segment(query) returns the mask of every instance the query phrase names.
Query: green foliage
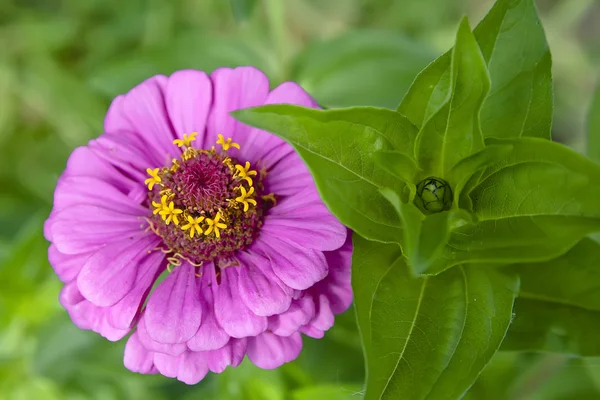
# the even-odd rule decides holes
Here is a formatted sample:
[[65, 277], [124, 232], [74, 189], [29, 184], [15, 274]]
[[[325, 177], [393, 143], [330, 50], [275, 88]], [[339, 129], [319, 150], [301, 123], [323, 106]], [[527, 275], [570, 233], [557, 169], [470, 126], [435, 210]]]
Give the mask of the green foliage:
[[353, 278], [358, 319], [365, 346], [367, 365], [367, 379], [365, 399], [427, 398], [434, 399], [459, 398], [473, 383], [501, 343], [512, 317], [512, 305], [518, 289], [518, 279], [515, 273], [507, 276], [490, 268], [465, 267], [455, 268], [435, 277], [413, 279], [404, 259], [393, 245], [377, 244], [354, 235]]
[[450, 86], [446, 97], [437, 110], [422, 126], [416, 141], [416, 156], [419, 166], [427, 176], [445, 177], [448, 171], [459, 161], [484, 147], [483, 138], [480, 130], [479, 117], [480, 108], [488, 92], [490, 84], [484, 60], [466, 19], [462, 20], [456, 38], [456, 44], [452, 52], [450, 74]]
[[510, 266], [506, 269], [520, 274], [522, 282], [521, 288], [515, 310], [516, 318], [502, 347], [511, 350], [530, 350], [549, 351], [580, 356], [600, 356], [600, 344], [594, 338], [595, 333], [600, 326], [600, 271], [597, 264], [600, 259], [600, 244], [586, 237], [564, 255], [553, 260], [541, 263], [523, 264]]
[[[244, 123], [275, 133], [293, 145], [310, 168], [323, 199], [335, 215], [354, 230], [353, 284], [356, 312], [366, 360], [366, 399], [429, 399], [462, 398], [498, 350], [542, 351], [587, 357], [599, 355], [594, 335], [597, 317], [595, 276], [600, 258], [598, 243], [585, 237], [600, 231], [600, 166], [563, 145], [549, 141], [553, 101], [550, 53], [533, 0], [499, 0], [473, 33], [465, 18], [460, 24], [453, 49], [430, 64], [416, 78], [396, 113], [372, 108], [318, 111], [289, 106], [265, 106], [234, 112], [234, 116]], [[594, 117], [590, 124], [590, 152], [594, 150]]]
[[[474, 31], [475, 36], [487, 65], [492, 85], [481, 111], [481, 128], [484, 136], [501, 138], [529, 136], [549, 138], [552, 121], [552, 107], [553, 101], [550, 54], [543, 30], [532, 0], [499, 0]], [[451, 86], [451, 58], [447, 52], [419, 74], [398, 109], [420, 128], [425, 126], [427, 121], [446, 103], [446, 94]]]

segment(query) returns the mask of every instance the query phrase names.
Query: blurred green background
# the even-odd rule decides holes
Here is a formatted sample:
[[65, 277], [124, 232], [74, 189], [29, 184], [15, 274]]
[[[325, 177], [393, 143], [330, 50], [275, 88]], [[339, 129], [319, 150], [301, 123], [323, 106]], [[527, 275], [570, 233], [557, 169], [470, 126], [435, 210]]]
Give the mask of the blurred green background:
[[[491, 6], [491, 0], [127, 0], [0, 0], [0, 399], [212, 399], [293, 400], [359, 398], [364, 366], [352, 311], [344, 314], [323, 341], [305, 339], [305, 349], [298, 360], [274, 371], [260, 371], [247, 362], [219, 376], [211, 375], [193, 388], [161, 376], [142, 376], [128, 372], [122, 365], [123, 343], [111, 343], [91, 332], [76, 329], [56, 299], [61, 286], [46, 260], [47, 245], [40, 228], [51, 207], [53, 188], [71, 150], [101, 133], [103, 116], [112, 98], [150, 76], [188, 67], [209, 71], [220, 66], [254, 65], [268, 73], [274, 85], [285, 80], [297, 80], [325, 107], [372, 105], [396, 108], [414, 77], [425, 65], [451, 46], [460, 15], [469, 14], [473, 27]], [[538, 0], [538, 4], [553, 54], [555, 85], [554, 138], [583, 151], [585, 118], [598, 75], [600, 62], [600, 2], [592, 0]], [[473, 399], [571, 399], [600, 398], [600, 360], [583, 361], [552, 355], [499, 354], [468, 396]]]

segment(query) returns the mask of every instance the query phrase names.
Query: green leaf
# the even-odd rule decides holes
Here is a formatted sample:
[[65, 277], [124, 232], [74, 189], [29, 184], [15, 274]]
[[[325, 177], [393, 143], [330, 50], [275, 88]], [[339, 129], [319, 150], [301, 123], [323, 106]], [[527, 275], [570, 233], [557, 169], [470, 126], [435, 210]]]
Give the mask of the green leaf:
[[600, 85], [596, 89], [593, 101], [588, 114], [588, 139], [587, 150], [588, 156], [596, 162], [600, 162]]
[[[481, 111], [481, 126], [484, 137], [514, 137], [531, 136], [545, 138], [550, 138], [551, 131], [553, 100], [551, 70], [551, 57], [545, 37], [533, 0], [499, 0], [473, 32], [485, 59], [492, 82], [491, 89]], [[449, 88], [450, 55], [448, 51], [419, 74], [397, 110], [406, 116], [420, 128], [444, 104]]]
[[436, 399], [459, 398], [469, 388], [500, 345], [511, 319], [513, 302], [518, 286], [518, 279], [514, 276], [503, 275], [490, 268], [457, 267], [435, 277], [413, 278], [402, 257], [395, 257], [393, 246], [369, 242], [355, 235], [353, 262], [353, 288], [355, 292], [357, 317], [363, 337], [367, 362], [367, 379], [365, 399]]
[[[499, 139], [490, 138], [485, 142], [491, 146], [505, 146], [501, 160], [486, 168], [484, 173], [476, 176], [478, 182], [469, 181], [469, 197], [476, 222], [463, 224], [454, 228], [445, 247], [439, 251], [438, 257], [430, 262], [426, 269], [417, 269], [426, 274], [436, 274], [452, 266], [467, 263], [511, 263], [547, 261], [563, 254], [589, 233], [600, 231], [600, 209], [597, 205], [600, 198], [600, 166], [563, 145], [539, 138]], [[412, 230], [410, 220], [404, 220], [405, 230]]]
[[481, 116], [482, 129], [484, 136], [501, 138], [514, 137], [537, 137], [550, 139], [551, 134], [553, 99], [551, 67], [552, 63], [550, 53], [543, 29], [535, 7], [534, 0], [499, 0], [474, 32], [488, 65], [492, 83], [491, 91], [482, 109]]
[[473, 204], [473, 213], [480, 222], [458, 228], [451, 240], [453, 265], [461, 261], [480, 262], [535, 262], [549, 260], [564, 253], [589, 233], [600, 230], [600, 209], [597, 204], [600, 197], [600, 166], [562, 145], [537, 138], [516, 139], [487, 139], [489, 145], [512, 145], [512, 150], [501, 162], [489, 167], [469, 194]]
[[456, 38], [456, 44], [452, 52], [450, 93], [447, 102], [428, 120], [424, 124], [417, 138], [416, 147], [416, 154], [419, 166], [429, 175], [443, 178], [450, 169], [459, 161], [484, 147], [483, 140], [479, 124], [479, 114], [481, 106], [489, 90], [490, 84], [485, 62], [468, 24], [466, 17], [460, 24]]
[[[384, 244], [367, 240], [355, 233], [353, 235], [352, 282], [354, 299], [354, 305], [357, 319], [357, 323], [363, 344], [365, 359], [367, 363], [376, 361], [371, 359], [371, 340], [370, 317], [373, 299], [373, 295], [379, 283], [388, 270], [392, 266], [396, 264], [401, 268], [403, 264], [400, 247], [394, 244]], [[368, 367], [366, 373], [369, 374]]]
[[397, 111], [406, 116], [418, 127], [422, 127], [431, 116], [438, 112], [441, 107], [447, 102], [451, 84], [450, 79], [451, 77], [450, 70], [452, 49], [439, 57], [418, 74], [402, 101]]
[[367, 105], [394, 108], [403, 96], [417, 73], [434, 58], [434, 54], [423, 44], [412, 42], [404, 36], [384, 31], [353, 31], [331, 40], [309, 44], [304, 52], [298, 56], [293, 77], [325, 107], [342, 107]]
[[508, 350], [529, 350], [558, 352], [582, 356], [600, 356], [600, 344], [597, 339], [597, 331], [600, 327], [600, 271], [598, 264], [600, 257], [600, 244], [590, 239], [585, 238], [564, 255], [548, 262], [528, 264], [519, 264], [507, 267], [506, 271], [519, 273], [522, 283], [515, 311], [515, 323], [511, 326], [507, 340], [503, 347]]
[[[468, 184], [475, 175], [483, 169], [494, 164], [496, 164], [512, 150], [512, 145], [491, 145], [459, 161], [448, 173], [446, 177], [453, 191], [454, 197], [454, 208], [460, 206], [465, 209], [472, 210], [472, 205], [468, 196], [461, 196], [464, 190], [467, 195], [471, 189]], [[468, 199], [467, 203], [464, 198]]]
[[399, 178], [407, 184], [414, 186], [419, 181], [419, 177], [423, 172], [417, 165], [413, 157], [398, 151], [378, 151], [373, 154], [374, 160], [380, 168], [382, 168], [391, 174]]
[[232, 114], [242, 122], [274, 133], [291, 143], [309, 167], [323, 200], [340, 221], [368, 239], [386, 242], [395, 242], [402, 234], [400, 220], [392, 207], [378, 190], [383, 187], [389, 187], [401, 193], [405, 185], [388, 173], [376, 167], [373, 154], [382, 150], [396, 150], [411, 156], [417, 130], [407, 119], [394, 111], [383, 109], [364, 107], [339, 110], [317, 110], [288, 105], [270, 105], [237, 111]]

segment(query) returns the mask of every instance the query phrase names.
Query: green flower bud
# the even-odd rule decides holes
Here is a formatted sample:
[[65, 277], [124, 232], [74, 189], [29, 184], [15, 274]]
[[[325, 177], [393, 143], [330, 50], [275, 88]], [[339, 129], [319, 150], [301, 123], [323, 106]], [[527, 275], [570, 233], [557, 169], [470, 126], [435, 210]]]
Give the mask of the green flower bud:
[[427, 215], [451, 209], [453, 196], [452, 191], [448, 183], [440, 178], [433, 177], [429, 177], [421, 181], [417, 186], [417, 192], [413, 203], [425, 214]]

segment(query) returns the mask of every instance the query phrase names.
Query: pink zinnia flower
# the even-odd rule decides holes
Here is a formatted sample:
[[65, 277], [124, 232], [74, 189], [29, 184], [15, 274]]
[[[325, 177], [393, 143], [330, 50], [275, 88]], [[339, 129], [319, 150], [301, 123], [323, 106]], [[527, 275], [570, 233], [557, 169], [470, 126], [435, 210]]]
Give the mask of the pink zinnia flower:
[[[318, 339], [334, 324], [334, 314], [344, 312], [351, 302], [350, 274], [351, 244], [347, 231], [321, 202], [308, 169], [289, 145], [271, 134], [240, 124], [228, 114], [233, 110], [266, 104], [287, 103], [316, 107], [314, 100], [295, 83], [287, 82], [270, 91], [267, 76], [252, 67], [218, 69], [209, 76], [199, 71], [188, 70], [151, 78], [113, 101], [105, 121], [105, 134], [73, 152], [55, 190], [54, 208], [45, 225], [45, 237], [51, 242], [48, 259], [65, 285], [59, 299], [79, 328], [94, 330], [110, 340], [119, 340], [135, 328], [126, 345], [124, 363], [130, 370], [142, 373], [159, 373], [192, 384], [201, 380], [209, 371], [222, 372], [228, 365], [237, 366], [246, 355], [258, 367], [270, 369], [297, 358], [302, 346], [301, 333]], [[162, 273], [167, 276], [151, 290]]]

